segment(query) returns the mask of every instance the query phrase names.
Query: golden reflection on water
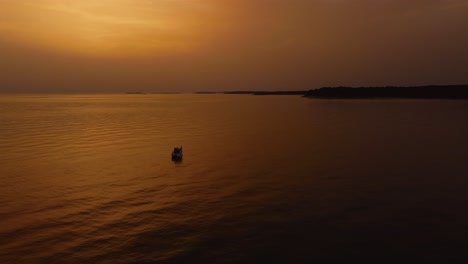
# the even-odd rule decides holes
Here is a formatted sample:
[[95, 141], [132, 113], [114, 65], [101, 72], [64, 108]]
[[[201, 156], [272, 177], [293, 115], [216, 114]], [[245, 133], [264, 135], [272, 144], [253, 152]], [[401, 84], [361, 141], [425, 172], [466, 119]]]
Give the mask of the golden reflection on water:
[[[455, 195], [464, 195], [465, 180], [458, 176], [466, 173], [465, 159], [467, 124], [463, 122], [467, 109], [464, 101], [412, 100], [310, 100], [294, 96], [262, 97], [238, 95], [96, 95], [0, 96], [0, 213], [0, 241], [1, 263], [24, 261], [95, 262], [103, 259], [125, 263], [140, 260], [159, 260], [170, 259], [196, 250], [202, 244], [223, 237], [230, 241], [254, 241], [266, 250], [274, 250], [276, 243], [270, 234], [280, 237], [295, 236], [300, 233], [310, 237], [326, 238], [325, 230], [333, 233], [338, 225], [346, 232], [366, 226], [376, 227], [380, 221], [401, 221], [401, 213], [414, 208], [424, 211], [445, 210], [448, 203], [461, 205], [462, 199], [452, 200]], [[172, 162], [170, 156], [173, 146], [184, 146], [184, 160], [180, 163]], [[299, 254], [305, 248], [292, 240], [290, 250]], [[310, 231], [296, 231], [302, 221], [309, 221]], [[234, 244], [243, 254], [250, 252], [243, 244]], [[372, 234], [363, 234], [362, 244], [372, 240]], [[231, 252], [217, 248], [225, 258], [232, 257]], [[410, 224], [426, 221], [411, 215]], [[444, 238], [443, 231], [431, 234], [437, 238]], [[320, 219], [327, 219], [328, 229], [319, 223]], [[343, 245], [327, 244], [329, 249]], [[270, 225], [282, 227], [270, 230]], [[205, 260], [214, 260], [202, 254]]]

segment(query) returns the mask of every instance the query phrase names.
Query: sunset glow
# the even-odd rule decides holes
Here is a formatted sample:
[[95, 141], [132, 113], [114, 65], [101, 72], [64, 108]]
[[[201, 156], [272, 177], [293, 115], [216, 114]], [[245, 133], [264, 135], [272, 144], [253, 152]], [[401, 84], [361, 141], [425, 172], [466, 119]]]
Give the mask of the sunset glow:
[[119, 0], [104, 0], [100, 1], [88, 0], [73, 1], [49, 0], [30, 0], [28, 1], [8, 1], [0, 3], [1, 22], [0, 27], [1, 33], [10, 37], [16, 41], [30, 45], [37, 45], [47, 49], [56, 49], [64, 51], [100, 55], [118, 54], [123, 55], [134, 54], [144, 54], [162, 52], [170, 52], [189, 51], [196, 45], [197, 39], [202, 38], [204, 33], [203, 22], [197, 18], [207, 12], [204, 5], [197, 1], [169, 0], [149, 0], [141, 1]]
[[464, 0], [432, 0], [418, 1], [396, 0], [340, 0], [76, 0], [0, 0], [0, 57], [4, 63], [0, 65], [1, 92], [118, 92], [135, 89], [148, 92], [169, 91], [264, 90], [292, 90], [318, 88], [324, 86], [364, 86], [450, 84], [468, 83], [468, 79], [464, 69], [468, 68], [468, 30], [468, 3]]

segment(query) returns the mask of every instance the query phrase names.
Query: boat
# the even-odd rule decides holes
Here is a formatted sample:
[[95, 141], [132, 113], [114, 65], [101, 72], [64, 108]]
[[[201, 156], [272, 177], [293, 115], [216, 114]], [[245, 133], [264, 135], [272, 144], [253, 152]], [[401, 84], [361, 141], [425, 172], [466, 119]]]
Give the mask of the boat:
[[173, 161], [181, 161], [183, 156], [182, 147], [182, 146], [180, 147], [175, 147], [173, 151], [171, 156]]

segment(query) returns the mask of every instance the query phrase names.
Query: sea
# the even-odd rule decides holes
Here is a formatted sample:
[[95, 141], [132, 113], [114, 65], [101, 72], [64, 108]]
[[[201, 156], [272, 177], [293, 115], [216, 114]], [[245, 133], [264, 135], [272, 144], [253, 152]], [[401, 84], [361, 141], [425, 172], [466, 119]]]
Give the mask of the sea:
[[[314, 263], [383, 262], [398, 263], [408, 261], [450, 263], [468, 258], [468, 100], [358, 99], [311, 99], [298, 96], [267, 96], [215, 94], [109, 94], [102, 95], [0, 95], [0, 263]], [[172, 149], [183, 146], [183, 161], [171, 161]]]

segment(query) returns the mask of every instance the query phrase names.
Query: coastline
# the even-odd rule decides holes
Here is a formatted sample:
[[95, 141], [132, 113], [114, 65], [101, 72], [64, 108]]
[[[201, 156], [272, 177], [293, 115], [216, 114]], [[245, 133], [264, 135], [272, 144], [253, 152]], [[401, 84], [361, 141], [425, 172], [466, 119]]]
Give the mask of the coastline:
[[381, 98], [422, 99], [468, 99], [468, 85], [430, 85], [428, 86], [404, 86], [366, 87], [324, 87], [316, 89], [299, 91], [233, 91], [211, 92], [196, 92], [196, 94], [241, 94], [261, 96], [266, 95], [299, 95], [307, 98], [330, 99], [377, 99]]
[[361, 99], [384, 98], [397, 98], [420, 99], [468, 99], [468, 85], [457, 85], [437, 86], [432, 86], [395, 87], [390, 86], [384, 87], [359, 87], [355, 88], [349, 87], [326, 87], [309, 91], [303, 96], [309, 98], [340, 99]]

